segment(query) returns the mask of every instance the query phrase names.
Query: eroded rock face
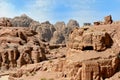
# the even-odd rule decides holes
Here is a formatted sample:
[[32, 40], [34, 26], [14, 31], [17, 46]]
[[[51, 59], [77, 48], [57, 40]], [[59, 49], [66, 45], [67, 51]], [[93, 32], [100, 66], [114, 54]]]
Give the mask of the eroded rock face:
[[99, 64], [93, 61], [94, 62], [91, 62], [87, 61], [89, 62], [84, 62], [82, 65], [82, 80], [100, 80], [100, 73], [99, 68]]
[[1, 49], [0, 47], [1, 53], [0, 51], [1, 55], [1, 58], [0, 56], [1, 60], [1, 66], [0, 66], [2, 70], [7, 70], [5, 69], [13, 68], [17, 67], [17, 62], [16, 62], [20, 54], [19, 53], [17, 47], [12, 45], [13, 46], [9, 45], [2, 45]]
[[[105, 19], [106, 23], [102, 22], [99, 22], [95, 23], [95, 26], [91, 27], [86, 26], [82, 28], [76, 27], [79, 26], [77, 22], [73, 20], [70, 20], [68, 24], [66, 26], [64, 22], [59, 22], [54, 25], [50, 24], [48, 21], [43, 23], [40, 23], [36, 21], [29, 21], [29, 19], [26, 23], [25, 14], [22, 19], [25, 19], [22, 23], [20, 23], [22, 22], [15, 24], [20, 26], [22, 25], [27, 28], [13, 27], [0, 27], [0, 70], [4, 71], [9, 69], [13, 69], [17, 67], [20, 67], [20, 69], [14, 71], [16, 72], [11, 72], [9, 75], [9, 79], [12, 80], [16, 80], [20, 79], [27, 80], [38, 80], [44, 77], [45, 78], [50, 76], [55, 80], [106, 80], [112, 76], [119, 70], [120, 64], [120, 50], [119, 48], [120, 46], [119, 41], [120, 43], [119, 36], [119, 23], [113, 24], [111, 24], [111, 21], [110, 16]], [[65, 42], [69, 41], [66, 48]], [[27, 24], [28, 21], [31, 24]], [[53, 43], [54, 44], [49, 44], [49, 43]], [[26, 27], [30, 26], [30, 28]], [[40, 41], [43, 40], [44, 42]], [[103, 24], [108, 24], [106, 25]], [[45, 61], [42, 60], [47, 60]], [[48, 80], [50, 79], [49, 77]]]
[[98, 25], [102, 24], [98, 21], [93, 23], [95, 24], [93, 25]]
[[98, 32], [99, 31], [94, 32], [90, 31], [87, 32], [87, 30], [85, 31], [86, 30], [82, 29], [81, 30], [76, 28], [72, 33], [70, 36], [70, 40], [68, 44], [68, 47], [75, 49], [85, 50], [88, 49], [88, 50], [91, 49], [98, 51], [104, 50], [112, 45], [112, 40], [109, 34], [105, 32], [100, 31]]
[[23, 65], [28, 64], [37, 63], [46, 59], [45, 52], [46, 54], [45, 47], [44, 49], [42, 45], [41, 47], [41, 44], [38, 37], [37, 38], [37, 33], [31, 30], [28, 29], [30, 28], [10, 27], [4, 27], [0, 29], [0, 46], [1, 44], [0, 51], [0, 62], [1, 62], [0, 64], [1, 70], [5, 70], [10, 68], [21, 67]]
[[[46, 42], [51, 42], [55, 44], [62, 44], [60, 43], [64, 44], [68, 41], [68, 37], [70, 33], [75, 27], [79, 27], [79, 25], [77, 21], [75, 20], [71, 20], [73, 19], [69, 20], [69, 21], [66, 26], [64, 22], [58, 22], [54, 25], [53, 25], [48, 21], [40, 23], [37, 21], [35, 21], [25, 14], [20, 15], [22, 16], [17, 16], [13, 18], [1, 18], [0, 22], [0, 26], [4, 26], [9, 27], [13, 26], [14, 27], [28, 27], [32, 30], [39, 33], [39, 35], [40, 39]], [[53, 39], [57, 38], [56, 39], [56, 40]]]
[[104, 17], [104, 21], [97, 21], [93, 23], [95, 25], [93, 26], [101, 25], [112, 24], [113, 22], [112, 17], [113, 16], [109, 15]]
[[42, 23], [36, 27], [35, 26], [31, 26], [32, 31], [34, 29], [37, 33], [38, 31], [39, 35], [40, 39], [46, 42], [49, 42], [53, 36], [53, 34], [55, 30], [54, 26], [47, 21]]
[[56, 22], [56, 24], [54, 26], [56, 30], [53, 34], [53, 36], [50, 41], [51, 44], [65, 44], [65, 41], [66, 37], [64, 33], [63, 35], [63, 32], [66, 26], [64, 22]]
[[55, 31], [52, 38], [51, 39], [50, 43], [53, 44], [64, 44], [65, 42], [65, 38], [63, 34], [59, 31]]
[[11, 27], [12, 25], [12, 24], [8, 18], [2, 17], [4, 18], [0, 18], [0, 26], [7, 27]]
[[36, 31], [36, 30], [38, 27], [39, 25], [40, 27], [40, 23], [36, 21], [32, 21], [30, 24], [30, 26], [29, 26], [31, 30]]
[[79, 23], [75, 20], [71, 19], [71, 21], [70, 19], [67, 25], [67, 27], [79, 27]]
[[[24, 79], [31, 78], [31, 76], [25, 77], [24, 78], [22, 77], [26, 74], [24, 73], [28, 73], [32, 74], [34, 72], [38, 73], [35, 75], [39, 74], [40, 71], [43, 75], [45, 71], [46, 72], [45, 77], [46, 79], [50, 79], [46, 77], [53, 75], [50, 73], [54, 73], [55, 77], [51, 77], [55, 80], [106, 80], [104, 79], [109, 78], [112, 76], [118, 71], [120, 65], [120, 60], [119, 55], [120, 57], [119, 51], [120, 53], [119, 45], [120, 44], [116, 42], [115, 34], [113, 34], [115, 31], [113, 29], [106, 27], [107, 25], [104, 26], [99, 27], [89, 27], [77, 28], [73, 31], [69, 37], [70, 39], [67, 46], [65, 57], [59, 58], [53, 58], [47, 61], [36, 64], [33, 65], [33, 64], [26, 66], [28, 67], [24, 66], [22, 68], [17, 71], [10, 74], [9, 78], [14, 79]], [[38, 62], [38, 57], [36, 57], [40, 54], [36, 54], [37, 52], [35, 51], [35, 55], [31, 58], [35, 63]], [[49, 46], [51, 50], [55, 48], [60, 46], [61, 45], [55, 46], [57, 45], [51, 45]], [[63, 47], [61, 50], [63, 49], [63, 52], [61, 53], [65, 53]], [[39, 79], [43, 78], [41, 77], [37, 78]], [[59, 50], [55, 50], [58, 52], [59, 52]], [[102, 29], [100, 28], [102, 27]], [[33, 75], [32, 77], [34, 77]], [[117, 27], [116, 28], [117, 30]], [[114, 37], [111, 37], [112, 36]], [[58, 74], [59, 73], [61, 74]]]
[[82, 80], [99, 80], [111, 77], [116, 71], [119, 64], [119, 59], [118, 58], [114, 58], [114, 59], [101, 60], [95, 61], [89, 61], [83, 62], [82, 67]]
[[30, 24], [30, 29], [35, 31], [39, 33], [40, 39], [44, 41], [45, 42], [49, 42], [51, 44], [62, 44], [60, 43], [64, 44], [68, 41], [68, 37], [71, 32], [75, 27], [79, 27], [79, 25], [77, 21], [75, 20], [70, 20], [66, 26], [64, 22], [57, 22], [55, 23], [57, 24], [53, 25], [48, 21], [41, 23], [34, 21]]
[[66, 27], [65, 23], [63, 22], [56, 22], [54, 26], [55, 27], [57, 31], [62, 31], [64, 27]]
[[106, 24], [111, 24], [113, 21], [111, 15], [104, 17], [105, 22], [103, 23]]
[[34, 21], [32, 19], [25, 14], [23, 14], [23, 15], [15, 17], [16, 18], [11, 19], [12, 25], [14, 27], [29, 27], [31, 22]]
[[[105, 80], [103, 79], [108, 78], [112, 76], [116, 71], [119, 65], [119, 59], [116, 57], [110, 59], [106, 59], [90, 60], [85, 61], [79, 62], [81, 61], [76, 62], [72, 61], [74, 62], [67, 61], [69, 60], [62, 59], [49, 61], [42, 63], [34, 65], [29, 65], [33, 67], [28, 68], [26, 67], [25, 66], [16, 72], [12, 73], [10, 73], [10, 78], [14, 78], [18, 79], [27, 72], [28, 73], [32, 73], [33, 71], [38, 72], [42, 71], [45, 72], [45, 71], [48, 72], [61, 72], [61, 76], [57, 74], [55, 75], [59, 77], [53, 79], [60, 80], [61, 78], [65, 79], [70, 80]], [[19, 75], [22, 74], [21, 76], [13, 76], [15, 75]]]

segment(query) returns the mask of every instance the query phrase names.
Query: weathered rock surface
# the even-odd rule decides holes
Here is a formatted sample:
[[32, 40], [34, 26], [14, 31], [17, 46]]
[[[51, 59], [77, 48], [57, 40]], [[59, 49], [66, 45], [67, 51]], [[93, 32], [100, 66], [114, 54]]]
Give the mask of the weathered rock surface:
[[98, 25], [102, 24], [98, 21], [93, 23], [95, 24], [93, 25]]
[[75, 27], [79, 27], [79, 25], [77, 21], [76, 20], [72, 20], [72, 18], [67, 24], [66, 26], [64, 22], [58, 22], [54, 25], [53, 25], [48, 21], [40, 23], [37, 21], [35, 21], [25, 14], [23, 14], [23, 15], [12, 18], [1, 18], [0, 23], [1, 26], [5, 26], [9, 27], [13, 26], [14, 27], [28, 27], [32, 30], [39, 33], [39, 35], [40, 39], [46, 42], [49, 42], [53, 44], [59, 44], [64, 43], [64, 44], [68, 41], [68, 37], [70, 33]]
[[67, 22], [67, 27], [64, 28], [63, 33], [66, 38], [65, 42], [66, 41], [67, 42], [69, 38], [69, 33], [70, 35], [71, 31], [75, 30], [73, 29], [80, 26], [79, 25], [77, 21], [75, 20], [69, 20], [68, 24]]
[[64, 22], [56, 22], [56, 24], [54, 26], [56, 30], [53, 34], [53, 36], [50, 41], [51, 44], [65, 44], [65, 41], [66, 37], [64, 33], [63, 35], [63, 32], [66, 26]]
[[40, 24], [40, 23], [35, 21], [30, 24], [30, 29], [35, 31], [38, 32], [41, 39], [42, 40], [46, 42], [48, 42], [52, 44], [59, 44], [63, 43], [64, 44], [68, 41], [68, 37], [71, 32], [75, 27], [79, 27], [79, 26], [78, 22], [74, 20], [70, 20], [66, 26], [64, 22], [58, 22], [54, 25], [53, 25], [49, 22], [47, 21]]
[[0, 46], [1, 44], [0, 51], [0, 62], [1, 62], [0, 64], [1, 70], [5, 70], [10, 68], [21, 67], [23, 65], [28, 64], [37, 63], [46, 59], [45, 53], [47, 53], [43, 50], [45, 50], [41, 45], [38, 38], [37, 37], [37, 33], [31, 30], [28, 29], [30, 28], [10, 27], [4, 27], [0, 29]]
[[82, 67], [82, 80], [95, 80], [93, 79], [98, 80], [99, 80], [107, 78], [112, 76], [116, 71], [119, 64], [119, 59], [117, 58], [113, 58], [115, 59], [110, 59], [104, 60], [106, 59], [95, 61], [91, 61], [83, 62]]
[[35, 30], [34, 26], [31, 26], [31, 29], [33, 29], [37, 32], [39, 32], [40, 39], [46, 42], [49, 42], [53, 36], [53, 34], [55, 30], [54, 26], [47, 21], [45, 22], [44, 22], [37, 26]]
[[15, 17], [16, 18], [11, 19], [12, 25], [14, 27], [29, 27], [31, 22], [34, 20], [32, 19], [25, 14], [23, 14], [23, 15]]
[[4, 18], [0, 18], [0, 26], [9, 27], [13, 26], [12, 25], [12, 24], [8, 18], [2, 17]]
[[[69, 37], [70, 40], [69, 41], [67, 47], [69, 49], [60, 48], [63, 49], [63, 54], [65, 50], [66, 52], [67, 51], [65, 55], [66, 57], [51, 59], [51, 60], [40, 62], [42, 63], [27, 65], [29, 66], [24, 66], [16, 72], [11, 72], [9, 78], [12, 79], [29, 79], [29, 80], [36, 79], [36, 80], [43, 79], [51, 79], [50, 75], [51, 77], [52, 75], [52, 79], [57, 80], [104, 80], [109, 78], [119, 71], [120, 58], [119, 55], [120, 57], [119, 51], [120, 53], [119, 44], [119, 39], [118, 41], [119, 35], [116, 35], [119, 33], [118, 29], [120, 29], [119, 27], [114, 24], [109, 25], [111, 26], [105, 25], [93, 27], [76, 28], [71, 34]], [[78, 46], [75, 46], [75, 48], [71, 48], [72, 43], [76, 43], [76, 45], [92, 46], [95, 45], [92, 43], [97, 43], [96, 48], [91, 49], [87, 48], [83, 48], [84, 50], [78, 48]], [[34, 76], [32, 76], [32, 79], [31, 78], [31, 74], [33, 74], [35, 72]], [[27, 72], [28, 76], [25, 76]], [[59, 52], [59, 49], [56, 51]], [[42, 76], [39, 76], [40, 73]], [[55, 73], [54, 75], [53, 77], [53, 73]], [[98, 44], [98, 48], [97, 46]], [[42, 75], [43, 73], [44, 75]], [[81, 41], [82, 40], [84, 41]], [[106, 41], [108, 42], [105, 42]], [[36, 78], [37, 77], [39, 78]]]
[[53, 38], [52, 36], [50, 43], [53, 44], [65, 44], [65, 38], [63, 34], [59, 31], [55, 31], [53, 34]]
[[79, 27], [79, 23], [75, 20], [71, 19], [72, 20], [69, 20], [68, 24], [67, 22], [67, 27]]
[[61, 31], [64, 30], [62, 29], [66, 27], [66, 26], [64, 22], [56, 22], [54, 26], [57, 31]]
[[[119, 59], [117, 57], [115, 58], [116, 57], [109, 59], [104, 59], [106, 58], [94, 60], [82, 61], [73, 61], [72, 57], [70, 58], [64, 59], [54, 60], [43, 62], [39, 64], [34, 65], [30, 65], [26, 67], [25, 66], [21, 68], [18, 72], [14, 72], [10, 74], [10, 78], [14, 78], [18, 79], [23, 78], [23, 79], [26, 77], [22, 77], [25, 73], [29, 73], [30, 76], [33, 72], [39, 73], [38, 72], [44, 73], [42, 72], [51, 72], [49, 73], [55, 72], [56, 74], [53, 75], [58, 76], [57, 78], [55, 77], [52, 78], [56, 80], [61, 80], [61, 78], [65, 79], [66, 80], [95, 80], [93, 79], [100, 80], [105, 80], [103, 79], [108, 78], [112, 76], [116, 71], [118, 67], [119, 63]], [[13, 76], [15, 75], [19, 75], [22, 74], [21, 76]], [[51, 75], [50, 74], [46, 76], [46, 79], [48, 78], [47, 76]], [[57, 74], [60, 73], [61, 75]], [[19, 71], [21, 73], [18, 73]], [[77, 53], [76, 55], [78, 56]], [[30, 78], [29, 75], [28, 77]], [[57, 71], [58, 73], [56, 73]]]
[[105, 22], [103, 23], [106, 24], [111, 24], [113, 21], [111, 15], [104, 17]]
[[88, 31], [84, 28], [85, 29], [78, 29], [78, 28], [74, 30], [70, 36], [70, 42], [69, 40], [68, 45], [70, 48], [84, 50], [89, 49], [87, 50], [91, 49], [99, 51], [104, 50], [109, 47], [111, 47], [112, 43], [113, 43], [111, 38], [109, 34], [107, 32], [97, 31], [92, 32], [94, 31]]
[[109, 15], [104, 17], [104, 21], [103, 22], [101, 21], [97, 21], [93, 23], [95, 26], [100, 25], [112, 24], [113, 22], [112, 17], [113, 16]]
[[[120, 24], [119, 22], [110, 24], [112, 23], [109, 22], [113, 19], [111, 18], [110, 20], [110, 15], [106, 21], [105, 19], [106, 23], [102, 22], [101, 21], [99, 25], [97, 22], [95, 26], [85, 26], [81, 28], [78, 27], [78, 22], [74, 20], [70, 20], [68, 24], [66, 26], [64, 22], [58, 22], [54, 25], [53, 25], [47, 21], [47, 22], [40, 23], [36, 21], [32, 21], [29, 25], [31, 27], [5, 27], [1, 26], [0, 29], [0, 71], [10, 70], [14, 70], [13, 71], [9, 73], [9, 80], [22, 80], [20, 79], [27, 80], [41, 80], [45, 79], [50, 80], [112, 80], [119, 80], [119, 77], [115, 79], [114, 77], [119, 74], [120, 68], [120, 34]], [[65, 43], [67, 43], [67, 47], [66, 45]]]

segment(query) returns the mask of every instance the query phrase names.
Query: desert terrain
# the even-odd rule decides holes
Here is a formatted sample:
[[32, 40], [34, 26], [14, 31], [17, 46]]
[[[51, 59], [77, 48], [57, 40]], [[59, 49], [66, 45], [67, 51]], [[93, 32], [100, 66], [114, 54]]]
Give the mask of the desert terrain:
[[113, 21], [111, 15], [105, 16], [103, 21], [96, 21], [92, 23], [94, 24], [88, 23], [86, 23], [82, 26], [81, 27], [77, 21], [72, 19], [66, 24], [63, 22], [56, 22], [55, 24], [51, 24], [49, 21], [43, 22], [41, 23], [32, 19], [28, 16], [24, 14], [23, 15], [12, 18], [8, 18], [4, 17], [0, 18], [0, 80], [120, 80], [120, 21]]

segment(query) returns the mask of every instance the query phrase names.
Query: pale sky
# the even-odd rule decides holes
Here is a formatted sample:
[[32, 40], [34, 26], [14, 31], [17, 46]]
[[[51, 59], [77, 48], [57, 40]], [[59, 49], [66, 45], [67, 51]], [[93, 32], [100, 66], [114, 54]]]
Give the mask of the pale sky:
[[52, 23], [54, 24], [57, 21], [63, 21], [67, 23], [70, 19], [74, 19], [78, 21], [80, 24], [81, 25], [86, 22], [92, 22], [96, 21], [103, 20], [103, 17], [108, 15], [112, 15], [114, 21], [115, 20], [120, 20], [120, 16], [119, 18], [120, 12], [120, 0], [0, 0], [0, 17], [11, 17], [11, 18], [16, 16], [20, 16], [22, 14], [26, 14], [35, 20], [40, 21], [38, 22], [43, 22], [48, 20]]

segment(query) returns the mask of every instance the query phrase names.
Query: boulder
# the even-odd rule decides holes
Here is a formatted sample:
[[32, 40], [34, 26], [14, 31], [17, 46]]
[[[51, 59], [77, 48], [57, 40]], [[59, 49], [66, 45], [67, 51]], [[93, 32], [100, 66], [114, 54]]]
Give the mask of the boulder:
[[112, 17], [111, 15], [104, 17], [104, 22], [105, 20], [104, 24], [111, 24], [113, 22]]
[[93, 23], [95, 24], [93, 25], [100, 25], [100, 22], [98, 21]]
[[85, 23], [82, 25], [87, 26], [91, 26], [91, 23]]

